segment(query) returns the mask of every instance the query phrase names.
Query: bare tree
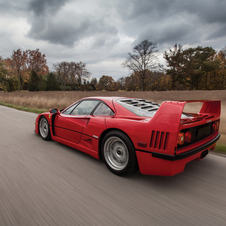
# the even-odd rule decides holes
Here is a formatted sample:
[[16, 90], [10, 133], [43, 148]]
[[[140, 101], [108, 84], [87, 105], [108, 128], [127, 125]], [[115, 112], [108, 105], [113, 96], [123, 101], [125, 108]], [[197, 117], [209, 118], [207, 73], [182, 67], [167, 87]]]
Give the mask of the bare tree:
[[77, 82], [77, 74], [79, 70], [79, 68], [78, 64], [74, 62], [70, 62], [70, 69], [69, 76], [69, 80], [72, 85], [75, 85]]
[[67, 62], [62, 62], [60, 63], [54, 64], [55, 69], [58, 79], [61, 84], [62, 91], [66, 90], [66, 85], [68, 82], [69, 75], [70, 69], [70, 64]]
[[86, 64], [81, 62], [80, 62], [78, 63], [77, 64], [78, 68], [77, 73], [78, 78], [77, 82], [78, 80], [78, 85], [81, 86], [82, 82], [82, 80], [85, 80], [90, 77], [91, 73], [86, 69]]
[[58, 79], [58, 80], [61, 84], [62, 90], [65, 90], [67, 84], [73, 84], [71, 85], [78, 84], [80, 87], [82, 84], [82, 80], [86, 80], [91, 74], [86, 68], [86, 67], [85, 63], [79, 62], [80, 63], [70, 62], [62, 62], [60, 63], [54, 64], [54, 66]]
[[125, 67], [129, 68], [132, 72], [137, 74], [140, 80], [141, 86], [141, 90], [144, 90], [145, 86], [145, 79], [147, 78], [147, 74], [148, 70], [150, 71], [154, 69], [158, 66], [156, 62], [156, 51], [157, 45], [147, 40], [143, 40], [142, 42], [134, 47], [132, 53], [128, 53], [127, 60], [123, 63], [123, 67]]

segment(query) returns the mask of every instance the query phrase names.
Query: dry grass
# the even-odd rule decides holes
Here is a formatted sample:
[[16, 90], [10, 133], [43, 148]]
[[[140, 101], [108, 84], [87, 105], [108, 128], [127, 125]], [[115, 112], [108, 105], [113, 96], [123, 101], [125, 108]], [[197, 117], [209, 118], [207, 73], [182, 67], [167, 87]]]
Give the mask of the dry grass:
[[[95, 96], [115, 96], [136, 97], [146, 99], [160, 103], [165, 100], [198, 100], [196, 99], [205, 100], [221, 100], [221, 124], [220, 131], [222, 135], [221, 142], [226, 144], [226, 90], [218, 91], [160, 91], [132, 92], [118, 91], [114, 92], [104, 91], [95, 91], [91, 92], [73, 91], [66, 92], [58, 91], [36, 92], [28, 92], [0, 93], [0, 102], [8, 103], [20, 106], [31, 108], [47, 109], [54, 108], [62, 109], [66, 107], [76, 101], [84, 97]], [[191, 106], [186, 106], [186, 111], [194, 112], [198, 112], [200, 105], [198, 104], [188, 104]]]

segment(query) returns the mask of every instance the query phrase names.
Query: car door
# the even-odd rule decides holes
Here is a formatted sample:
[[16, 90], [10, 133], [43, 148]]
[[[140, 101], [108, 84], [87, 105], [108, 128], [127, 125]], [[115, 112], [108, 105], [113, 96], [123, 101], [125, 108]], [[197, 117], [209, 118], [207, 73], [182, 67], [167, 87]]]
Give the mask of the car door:
[[99, 103], [101, 101], [97, 100], [88, 100], [88, 99], [80, 102], [69, 108], [61, 113], [57, 115], [54, 121], [54, 128], [55, 136], [57, 136], [63, 138], [63, 139], [71, 141], [75, 143], [79, 143], [81, 138], [81, 136], [83, 129], [88, 123], [90, 119], [90, 115], [91, 113]]
[[85, 126], [83, 130], [83, 134], [94, 138], [99, 139], [100, 134], [106, 129], [106, 117], [113, 117], [114, 115], [114, 113], [112, 109], [103, 102], [101, 101], [98, 105], [94, 110], [90, 116], [90, 119], [86, 126]]

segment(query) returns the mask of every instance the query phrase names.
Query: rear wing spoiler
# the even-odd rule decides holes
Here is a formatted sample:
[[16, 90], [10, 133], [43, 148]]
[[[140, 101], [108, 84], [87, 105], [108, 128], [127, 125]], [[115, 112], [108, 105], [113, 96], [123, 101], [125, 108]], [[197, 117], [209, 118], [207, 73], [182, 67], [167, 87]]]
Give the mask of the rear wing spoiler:
[[219, 100], [188, 100], [184, 101], [164, 101], [159, 108], [154, 116], [151, 121], [153, 123], [157, 123], [159, 127], [161, 124], [164, 128], [167, 125], [172, 127], [176, 126], [178, 127], [185, 104], [188, 103], [200, 102], [203, 103], [203, 104], [200, 111], [199, 110], [199, 114], [203, 114], [210, 115], [216, 117], [220, 117], [221, 111], [221, 101]]
[[213, 114], [217, 117], [220, 117], [221, 111], [221, 101], [219, 100], [217, 101], [203, 101], [203, 105], [199, 113], [206, 114]]
[[213, 116], [214, 118], [219, 119], [221, 110], [221, 101], [217, 100], [218, 101], [204, 100], [199, 100], [197, 101], [190, 100], [186, 101], [164, 101], [159, 108], [150, 122], [149, 121], [152, 131], [157, 131], [158, 134], [166, 133], [170, 135], [167, 142], [169, 148], [167, 150], [174, 154], [174, 150], [176, 147], [178, 136], [179, 131], [181, 127], [181, 123], [180, 122], [184, 107], [186, 103], [198, 102], [202, 102], [203, 104], [199, 113], [200, 114]]

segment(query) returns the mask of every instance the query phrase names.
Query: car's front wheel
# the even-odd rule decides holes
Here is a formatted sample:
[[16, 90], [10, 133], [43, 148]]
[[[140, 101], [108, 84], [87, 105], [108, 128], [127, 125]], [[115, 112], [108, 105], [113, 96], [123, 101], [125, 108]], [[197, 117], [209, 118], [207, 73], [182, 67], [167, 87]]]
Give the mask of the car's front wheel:
[[46, 140], [50, 140], [51, 138], [51, 136], [48, 122], [45, 116], [42, 116], [39, 121], [39, 132], [42, 138], [42, 139]]
[[131, 141], [128, 137], [128, 136], [123, 133], [119, 131], [110, 131], [110, 132], [106, 134], [102, 142], [101, 151], [102, 149], [102, 157], [106, 165], [110, 171], [117, 175], [122, 176], [127, 175], [133, 172], [136, 168], [137, 162], [134, 147]]

